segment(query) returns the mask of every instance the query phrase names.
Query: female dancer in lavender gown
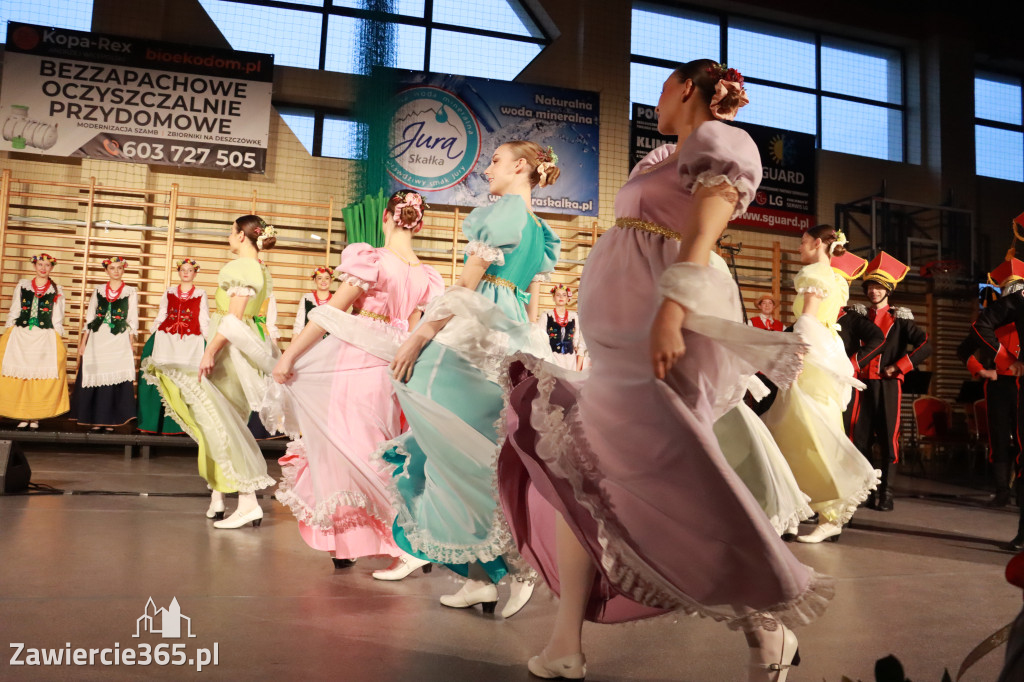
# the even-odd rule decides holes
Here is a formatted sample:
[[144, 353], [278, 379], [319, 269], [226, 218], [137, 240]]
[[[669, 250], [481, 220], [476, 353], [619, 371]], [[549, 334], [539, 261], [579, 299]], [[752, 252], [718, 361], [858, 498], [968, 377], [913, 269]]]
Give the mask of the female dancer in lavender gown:
[[[395, 516], [386, 488], [386, 478], [369, 461], [378, 444], [402, 434], [401, 411], [391, 385], [388, 363], [429, 300], [443, 293], [443, 280], [435, 269], [420, 262], [411, 247], [412, 234], [422, 229], [424, 205], [420, 194], [403, 190], [391, 196], [382, 217], [386, 243], [381, 249], [359, 242], [345, 248], [336, 275], [342, 284], [326, 304], [311, 307], [303, 329], [275, 365], [274, 380], [286, 385], [296, 424], [287, 430], [303, 434], [289, 445], [287, 454], [279, 460], [283, 477], [275, 496], [298, 517], [300, 534], [312, 548], [331, 552], [336, 568], [351, 566], [358, 557], [384, 555], [397, 558], [389, 569], [374, 575], [380, 579], [399, 579], [428, 562], [402, 553], [392, 540], [391, 525]], [[390, 346], [391, 352], [363, 350]], [[352, 315], [343, 312], [354, 305]]]
[[797, 562], [721, 452], [712, 429], [715, 419], [737, 402], [747, 386], [741, 378], [759, 369], [781, 386], [793, 381], [805, 346], [797, 335], [766, 332], [742, 324], [738, 290], [712, 248], [730, 219], [746, 210], [763, 173], [757, 148], [746, 133], [725, 123], [746, 100], [739, 74], [707, 59], [681, 65], [665, 82], [657, 111], [661, 133], [679, 136], [679, 146], [660, 163], [641, 162], [616, 198], [616, 227], [603, 235], [590, 255], [581, 283], [580, 312], [592, 362], [590, 378], [582, 382], [556, 368], [519, 353], [508, 365], [508, 437], [499, 459], [498, 479], [506, 517], [521, 553], [561, 598], [553, 632], [545, 649], [527, 665], [539, 677], [583, 678], [587, 670], [581, 642], [582, 621], [623, 622], [677, 610], [713, 617], [745, 632], [750, 650], [750, 679], [779, 682], [799, 660], [791, 627], [815, 620], [833, 594], [832, 580]]

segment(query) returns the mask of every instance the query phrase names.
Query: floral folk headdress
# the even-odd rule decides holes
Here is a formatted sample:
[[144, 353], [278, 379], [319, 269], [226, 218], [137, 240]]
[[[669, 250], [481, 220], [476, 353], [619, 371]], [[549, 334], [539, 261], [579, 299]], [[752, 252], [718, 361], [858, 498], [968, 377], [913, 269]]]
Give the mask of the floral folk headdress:
[[277, 238], [277, 231], [274, 225], [268, 223], [261, 218], [258, 218], [260, 224], [253, 230], [256, 237], [256, 243], [257, 249], [262, 250], [265, 239], [271, 237]]
[[[429, 207], [423, 200], [422, 196], [416, 192], [406, 191], [400, 195], [400, 201], [394, 206], [393, 213], [393, 217], [397, 226], [406, 229], [410, 229], [417, 233], [423, 226], [422, 224], [424, 212]], [[416, 211], [417, 217], [413, 222], [409, 223], [402, 219], [402, 210], [407, 207], [411, 207]]]
[[573, 296], [573, 290], [569, 287], [563, 284], [558, 284], [549, 289], [552, 296], [556, 295], [557, 292], [561, 291], [566, 294], [570, 301]]
[[31, 262], [34, 264], [41, 261], [45, 262], [49, 262], [52, 266], [56, 266], [58, 261], [50, 255], [44, 252], [37, 255], [33, 255], [31, 258]]
[[312, 271], [311, 278], [315, 280], [319, 274], [328, 274], [333, 276], [333, 272], [329, 267], [319, 266]]
[[184, 258], [176, 261], [176, 269], [180, 271], [181, 267], [186, 264], [190, 264], [197, 273], [199, 271], [200, 267], [195, 259]]
[[845, 247], [848, 241], [845, 235], [840, 229], [835, 232], [836, 237], [834, 241], [829, 245], [828, 251], [830, 256], [832, 256], [837, 246], [841, 246]]
[[121, 264], [127, 265], [127, 260], [119, 256], [113, 256], [103, 260], [102, 263], [103, 267], [106, 268], [112, 264], [122, 263]]
[[710, 108], [714, 116], [720, 120], [734, 120], [739, 109], [750, 102], [745, 90], [743, 76], [735, 69], [729, 68], [723, 64], [714, 66], [709, 66], [706, 70], [711, 77], [715, 87], [715, 94], [710, 101]]

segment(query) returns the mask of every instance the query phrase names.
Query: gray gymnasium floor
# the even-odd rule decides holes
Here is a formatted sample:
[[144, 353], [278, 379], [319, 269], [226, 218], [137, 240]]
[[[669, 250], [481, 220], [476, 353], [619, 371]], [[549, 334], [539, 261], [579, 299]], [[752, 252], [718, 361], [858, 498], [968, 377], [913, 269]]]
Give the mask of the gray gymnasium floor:
[[[300, 539], [292, 515], [268, 495], [261, 500], [266, 515], [261, 529], [215, 530], [204, 517], [205, 489], [186, 450], [125, 462], [120, 451], [59, 452], [54, 448], [29, 453], [34, 482], [72, 491], [121, 491], [133, 494], [18, 495], [0, 497], [0, 636], [9, 644], [25, 644], [19, 660], [28, 660], [28, 649], [142, 649], [182, 643], [180, 661], [217, 650], [217, 662], [196, 673], [195, 665], [103, 666], [11, 666], [12, 646], [0, 664], [0, 679], [137, 679], [142, 678], [398, 680], [406, 681], [529, 680], [524, 661], [542, 648], [555, 612], [555, 600], [542, 587], [523, 611], [511, 620], [440, 607], [437, 596], [458, 588], [441, 570], [415, 574], [401, 583], [377, 583], [368, 574], [385, 560], [363, 560], [351, 569], [335, 571], [326, 555], [312, 551]], [[946, 666], [954, 676], [962, 660], [976, 644], [1014, 618], [1022, 603], [1021, 592], [1004, 581], [1003, 570], [1010, 556], [996, 547], [1016, 532], [1016, 509], [990, 510], [980, 506], [988, 496], [979, 491], [904, 477], [898, 481], [896, 511], [886, 514], [863, 509], [837, 544], [790, 545], [801, 560], [838, 579], [837, 596], [820, 622], [799, 632], [803, 662], [789, 680], [872, 680], [874, 660], [893, 652], [914, 682], [938, 682]], [[624, 626], [586, 626], [590, 681], [745, 680], [744, 637], [716, 624], [693, 618], [665, 619]], [[151, 597], [156, 609], [169, 608], [174, 597], [189, 620], [194, 638], [170, 639], [148, 633], [132, 637]], [[972, 668], [964, 680], [994, 680], [1001, 665], [1002, 648]], [[177, 494], [142, 496], [138, 492]]]

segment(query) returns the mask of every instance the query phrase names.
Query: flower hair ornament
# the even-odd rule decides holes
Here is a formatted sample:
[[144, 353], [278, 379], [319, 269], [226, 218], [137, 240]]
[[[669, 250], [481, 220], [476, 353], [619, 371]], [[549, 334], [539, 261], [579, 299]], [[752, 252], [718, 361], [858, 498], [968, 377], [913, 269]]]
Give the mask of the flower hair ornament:
[[46, 253], [39, 253], [41, 254], [31, 256], [31, 261], [34, 265], [38, 262], [49, 262], [52, 266], [56, 266], [58, 261], [53, 257]]
[[196, 272], [200, 271], [200, 267], [195, 259], [184, 258], [176, 261], [176, 270], [180, 270], [183, 265], [187, 264], [191, 265]]
[[559, 158], [550, 145], [545, 150], [543, 147], [541, 152], [538, 156], [538, 165], [536, 169], [538, 174], [546, 185], [547, 181], [547, 176], [551, 169], [557, 166]]
[[828, 251], [830, 256], [834, 254], [835, 249], [837, 246], [841, 246], [845, 247], [848, 241], [845, 235], [841, 230], [837, 230], [835, 234], [836, 236], [835, 240], [829, 245]]
[[312, 271], [311, 278], [315, 280], [319, 274], [329, 274], [333, 277], [333, 272], [329, 267], [319, 266]]
[[113, 264], [119, 263], [125, 265], [127, 264], [127, 260], [119, 256], [113, 256], [102, 261], [103, 268], [106, 268]]
[[723, 64], [708, 67], [707, 72], [715, 83], [715, 93], [710, 103], [710, 108], [716, 119], [723, 120], [734, 120], [739, 109], [750, 102], [745, 90], [743, 77], [736, 69], [728, 68]]
[[[406, 191], [401, 197], [399, 202], [394, 206], [393, 213], [393, 217], [396, 225], [404, 229], [412, 229], [414, 233], [419, 231], [423, 227], [422, 223], [425, 210], [430, 207], [423, 201], [422, 196], [416, 192]], [[402, 219], [402, 210], [407, 207], [411, 207], [416, 211], [417, 217], [412, 223], [408, 223]]]
[[553, 287], [550, 290], [551, 295], [554, 296], [561, 291], [571, 300], [573, 296], [573, 292], [571, 288], [568, 287], [563, 284], [558, 284]]
[[266, 223], [261, 217], [260, 220], [259, 226], [254, 228], [254, 233], [257, 237], [256, 242], [257, 249], [262, 250], [265, 239], [271, 237], [277, 238], [277, 231], [274, 225]]

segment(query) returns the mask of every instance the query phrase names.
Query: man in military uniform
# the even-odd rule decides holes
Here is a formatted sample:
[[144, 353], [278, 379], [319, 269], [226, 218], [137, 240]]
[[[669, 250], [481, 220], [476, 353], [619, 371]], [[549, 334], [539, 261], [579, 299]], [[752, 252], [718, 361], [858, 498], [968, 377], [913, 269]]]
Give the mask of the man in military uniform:
[[[985, 379], [984, 385], [989, 443], [989, 460], [993, 467], [995, 483], [995, 495], [990, 504], [994, 507], [1002, 507], [1009, 503], [1012, 464], [1019, 457], [1019, 444], [1016, 439], [1018, 418], [1018, 381], [1006, 365], [1001, 369], [997, 368], [995, 361], [995, 351], [982, 341], [981, 337], [973, 329], [958, 349], [958, 356], [974, 377]], [[1024, 290], [1024, 261], [1015, 258], [1004, 262], [989, 274], [989, 282], [1000, 288], [1001, 296], [1006, 297]], [[1015, 324], [1011, 322], [994, 329], [994, 334], [1000, 346], [1013, 356], [1019, 356], [1019, 340]]]
[[[903, 380], [906, 375], [931, 355], [931, 347], [927, 333], [918, 328], [909, 309], [890, 305], [889, 297], [910, 268], [885, 252], [881, 252], [868, 266], [862, 283], [869, 302], [867, 318], [880, 329], [884, 337], [883, 349], [858, 371], [857, 376], [867, 387], [855, 397], [852, 409], [850, 431], [852, 441], [882, 474], [880, 483], [868, 501], [868, 507], [881, 511], [892, 511], [893, 496], [890, 486], [891, 471], [899, 456], [898, 444]], [[872, 447], [877, 443], [880, 454], [875, 455]]]

